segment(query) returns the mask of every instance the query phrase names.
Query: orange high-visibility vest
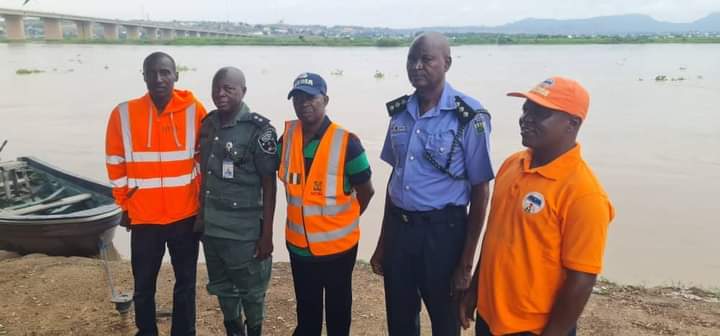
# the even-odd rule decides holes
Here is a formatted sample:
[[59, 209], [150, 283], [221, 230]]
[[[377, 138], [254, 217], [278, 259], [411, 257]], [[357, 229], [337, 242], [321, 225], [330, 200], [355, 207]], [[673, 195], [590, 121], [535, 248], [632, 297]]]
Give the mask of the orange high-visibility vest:
[[360, 206], [354, 192], [347, 196], [343, 189], [346, 150], [350, 133], [331, 122], [320, 142], [310, 170], [306, 177], [303, 150], [303, 135], [301, 121], [295, 120], [286, 122], [278, 177], [285, 185], [287, 201], [286, 240], [295, 247], [308, 248], [312, 255], [321, 256], [335, 254], [346, 251], [358, 244], [360, 232], [359, 227]]
[[199, 167], [196, 155], [199, 129], [206, 112], [201, 103], [196, 100], [190, 91], [174, 90], [172, 99], [159, 115], [149, 95], [122, 103], [112, 111], [108, 124], [106, 138], [106, 165], [115, 200], [119, 206], [128, 211], [132, 224], [168, 224], [197, 214], [199, 206]]

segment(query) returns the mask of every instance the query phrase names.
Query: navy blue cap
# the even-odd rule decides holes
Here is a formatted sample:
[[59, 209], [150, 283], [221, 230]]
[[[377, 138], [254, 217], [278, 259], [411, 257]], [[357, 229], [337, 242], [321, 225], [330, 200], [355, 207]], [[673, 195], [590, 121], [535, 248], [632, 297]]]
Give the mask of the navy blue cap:
[[327, 95], [327, 86], [325, 81], [320, 75], [313, 73], [302, 73], [295, 79], [293, 83], [293, 87], [287, 96], [289, 100], [297, 91], [301, 91], [313, 96], [323, 95]]

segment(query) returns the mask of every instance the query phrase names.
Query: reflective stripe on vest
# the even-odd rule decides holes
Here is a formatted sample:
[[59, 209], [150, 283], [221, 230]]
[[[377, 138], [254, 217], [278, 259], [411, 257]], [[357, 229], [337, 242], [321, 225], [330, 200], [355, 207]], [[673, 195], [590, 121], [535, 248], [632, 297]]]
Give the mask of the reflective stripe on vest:
[[305, 216], [331, 216], [336, 215], [344, 211], [348, 210], [351, 206], [351, 202], [347, 202], [343, 204], [337, 205], [319, 206], [307, 205], [303, 205], [301, 199], [297, 197], [292, 196], [288, 194], [287, 199], [288, 204], [298, 207], [301, 207]]
[[336, 183], [337, 179], [335, 178], [338, 174], [339, 168], [342, 163], [340, 161], [340, 153], [342, 144], [342, 140], [345, 135], [345, 131], [339, 128], [336, 128], [331, 143], [330, 154], [328, 162], [328, 176], [326, 177], [327, 185], [325, 193], [327, 205], [335, 205], [337, 198], [337, 187]]
[[[196, 109], [195, 104], [191, 104], [186, 110], [186, 145], [185, 150], [156, 152], [148, 151], [133, 151], [132, 133], [131, 133], [128, 103], [125, 102], [119, 105], [121, 130], [125, 155], [124, 162], [128, 163], [133, 162], [157, 162], [178, 161], [192, 159], [195, 153], [195, 123]], [[106, 158], [106, 162], [110, 164], [117, 164], [123, 162], [117, 162], [120, 157], [113, 156]], [[152, 128], [152, 125], [147, 126]]]
[[[327, 232], [307, 233], [306, 237], [310, 243], [318, 243], [331, 241], [339, 239], [344, 237], [351, 233], [358, 227], [359, 223], [359, 219], [355, 219], [352, 223], [342, 228]], [[292, 222], [288, 219], [287, 224], [289, 229], [301, 235], [306, 235], [305, 231], [302, 225]]]
[[283, 167], [285, 167], [284, 177], [284, 181], [289, 181], [289, 161], [291, 149], [292, 139], [294, 136], [294, 132], [296, 128], [296, 124], [300, 121], [291, 122], [286, 135], [287, 142], [285, 145], [283, 159]]

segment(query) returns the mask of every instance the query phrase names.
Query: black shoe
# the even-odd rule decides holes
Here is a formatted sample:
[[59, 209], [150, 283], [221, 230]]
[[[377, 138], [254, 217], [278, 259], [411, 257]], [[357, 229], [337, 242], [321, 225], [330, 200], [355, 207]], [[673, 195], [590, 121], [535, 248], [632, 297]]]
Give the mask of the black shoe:
[[239, 320], [234, 320], [230, 321], [224, 321], [224, 325], [226, 329], [227, 335], [228, 336], [246, 336], [244, 325], [244, 323]]

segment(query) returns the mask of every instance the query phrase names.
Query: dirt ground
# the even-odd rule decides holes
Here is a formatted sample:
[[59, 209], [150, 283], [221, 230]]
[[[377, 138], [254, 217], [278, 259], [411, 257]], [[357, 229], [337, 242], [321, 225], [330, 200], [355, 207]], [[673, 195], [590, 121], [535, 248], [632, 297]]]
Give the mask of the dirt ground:
[[[29, 255], [23, 257], [0, 251], [0, 335], [133, 335], [134, 331], [132, 312], [124, 316], [120, 315], [109, 300], [110, 295], [101, 261], [96, 259], [73, 257], [50, 257], [42, 255]], [[579, 324], [579, 335], [720, 335], [720, 295], [691, 288], [643, 288], [617, 285], [602, 281], [597, 286]], [[354, 297], [352, 335], [386, 335], [384, 300], [381, 278], [373, 274], [368, 265], [359, 263], [354, 273]], [[264, 335], [291, 335], [295, 322], [295, 305], [289, 263], [276, 263], [273, 268], [272, 282], [267, 299], [268, 304]], [[201, 264], [198, 271], [198, 335], [223, 335], [222, 318], [215, 298], [208, 295], [204, 288], [207, 278], [205, 266]], [[171, 266], [165, 264], [160, 275], [157, 301], [161, 312], [170, 312], [173, 278]], [[112, 261], [110, 266], [114, 275], [116, 286], [121, 292], [129, 293], [132, 289], [131, 270], [128, 261]], [[169, 317], [159, 317], [160, 335], [169, 335]], [[423, 317], [424, 335], [429, 335], [427, 318]], [[470, 329], [463, 335], [474, 335]]]

